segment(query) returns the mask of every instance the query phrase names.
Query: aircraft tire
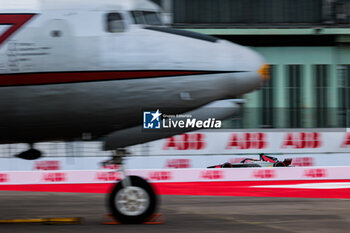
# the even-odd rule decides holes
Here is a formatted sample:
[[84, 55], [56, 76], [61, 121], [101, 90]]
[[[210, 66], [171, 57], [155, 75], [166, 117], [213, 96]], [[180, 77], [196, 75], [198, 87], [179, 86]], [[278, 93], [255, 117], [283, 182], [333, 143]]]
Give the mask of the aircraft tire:
[[117, 183], [114, 187], [109, 197], [108, 204], [110, 210], [113, 216], [120, 222], [124, 224], [140, 224], [148, 220], [155, 211], [157, 206], [157, 198], [155, 193], [152, 187], [147, 181], [140, 177], [134, 176], [130, 176], [131, 186], [124, 188], [121, 182]]

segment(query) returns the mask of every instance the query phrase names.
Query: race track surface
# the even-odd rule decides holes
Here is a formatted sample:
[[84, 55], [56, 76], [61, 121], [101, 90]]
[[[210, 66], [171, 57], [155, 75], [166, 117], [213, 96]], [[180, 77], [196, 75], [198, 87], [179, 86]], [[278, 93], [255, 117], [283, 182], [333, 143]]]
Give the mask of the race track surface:
[[165, 216], [166, 223], [162, 225], [101, 225], [105, 211], [105, 194], [54, 193], [12, 192], [0, 192], [0, 219], [20, 218], [83, 217], [85, 221], [79, 225], [53, 225], [31, 224], [8, 224], [0, 226], [0, 232], [9, 232], [13, 233], [32, 232], [38, 233], [43, 232], [80, 232], [84, 233], [109, 232], [158, 232], [237, 232], [248, 233], [261, 232], [272, 233], [277, 232], [281, 233], [288, 232], [313, 232], [322, 233], [349, 232], [350, 226], [350, 199], [312, 199], [290, 198], [256, 197], [229, 197], [187, 196], [161, 196], [162, 204], [160, 210]]

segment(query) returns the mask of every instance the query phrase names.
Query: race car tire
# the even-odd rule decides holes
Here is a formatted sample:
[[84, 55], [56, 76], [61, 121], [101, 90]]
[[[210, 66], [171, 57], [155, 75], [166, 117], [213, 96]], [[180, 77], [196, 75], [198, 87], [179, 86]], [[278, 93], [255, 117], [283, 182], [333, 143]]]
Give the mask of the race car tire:
[[116, 220], [124, 224], [140, 224], [144, 222], [151, 217], [154, 213], [156, 209], [157, 205], [157, 197], [152, 187], [147, 181], [140, 177], [134, 176], [130, 176], [131, 186], [124, 188], [122, 182], [117, 183], [114, 187], [112, 191], [109, 196], [108, 202], [108, 206], [112, 214]]
[[285, 167], [285, 164], [281, 162], [278, 162], [274, 164], [274, 167]]

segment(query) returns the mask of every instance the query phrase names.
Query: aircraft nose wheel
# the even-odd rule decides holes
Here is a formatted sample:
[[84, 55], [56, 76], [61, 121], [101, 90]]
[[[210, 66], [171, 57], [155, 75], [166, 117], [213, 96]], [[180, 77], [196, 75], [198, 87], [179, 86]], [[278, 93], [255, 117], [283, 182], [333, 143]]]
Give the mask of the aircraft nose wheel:
[[140, 224], [144, 222], [152, 216], [156, 210], [157, 200], [156, 196], [153, 189], [149, 183], [145, 180], [140, 177], [134, 176], [129, 177], [130, 182], [130, 186], [124, 187], [123, 182], [119, 182], [114, 188], [111, 193], [109, 197], [109, 207], [113, 216], [120, 222], [126, 224]]
[[136, 216], [141, 214], [146, 211], [148, 207], [150, 202], [149, 200], [149, 196], [145, 190], [141, 188], [137, 187], [132, 187], [132, 186], [120, 190], [117, 194], [115, 198], [116, 205], [122, 214], [130, 216]]

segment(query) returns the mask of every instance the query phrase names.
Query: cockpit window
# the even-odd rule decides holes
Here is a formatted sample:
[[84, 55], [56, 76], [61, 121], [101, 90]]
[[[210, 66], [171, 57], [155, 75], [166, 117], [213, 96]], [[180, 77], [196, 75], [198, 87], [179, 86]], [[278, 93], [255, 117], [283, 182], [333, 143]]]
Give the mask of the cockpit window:
[[119, 13], [108, 13], [107, 16], [107, 31], [112, 33], [121, 32], [125, 31], [125, 25], [121, 14]]
[[141, 11], [132, 11], [131, 13], [133, 17], [136, 24], [145, 24], [145, 20]]
[[159, 16], [157, 12], [144, 11], [143, 13], [146, 23], [150, 25], [161, 25], [162, 23]]
[[158, 12], [148, 11], [132, 11], [131, 13], [133, 17], [136, 24], [155, 25], [162, 25], [162, 21], [161, 20]]

